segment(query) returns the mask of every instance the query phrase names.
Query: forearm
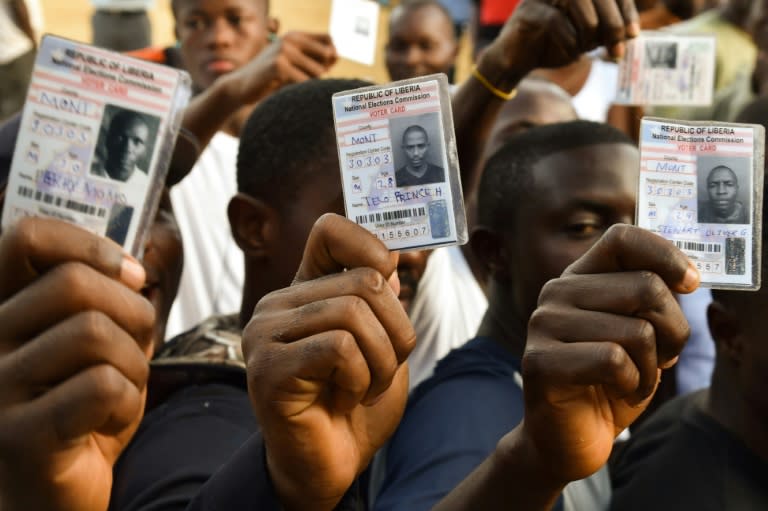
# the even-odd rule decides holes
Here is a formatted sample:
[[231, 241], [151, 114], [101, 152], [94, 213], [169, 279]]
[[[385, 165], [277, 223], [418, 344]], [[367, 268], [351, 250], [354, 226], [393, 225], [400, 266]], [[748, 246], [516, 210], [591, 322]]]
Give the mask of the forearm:
[[[462, 183], [465, 196], [470, 196], [477, 188], [481, 168], [478, 164], [484, 149], [487, 138], [504, 101], [495, 95], [475, 77], [469, 77], [458, 89], [452, 99], [452, 104]], [[529, 70], [505, 65], [501, 51], [492, 45], [477, 59], [477, 68], [484, 77], [499, 90], [510, 91], [516, 87]]]
[[564, 483], [554, 481], [540, 463], [533, 448], [525, 439], [522, 424], [501, 439], [494, 452], [458, 486], [432, 510], [435, 511], [466, 511], [474, 509], [482, 509], [486, 511], [507, 510], [512, 502], [516, 511], [547, 511], [551, 509], [564, 487]]
[[216, 133], [226, 122], [242, 105], [234, 90], [232, 82], [225, 74], [210, 87], [192, 99], [186, 109], [182, 126], [188, 130], [196, 136], [201, 150], [205, 148]]

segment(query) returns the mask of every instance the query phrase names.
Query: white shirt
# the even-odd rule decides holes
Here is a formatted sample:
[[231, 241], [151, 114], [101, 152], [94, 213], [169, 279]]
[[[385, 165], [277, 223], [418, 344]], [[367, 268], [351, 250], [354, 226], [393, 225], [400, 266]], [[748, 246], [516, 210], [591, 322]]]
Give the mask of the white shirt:
[[[33, 48], [33, 43], [21, 29], [15, 24], [13, 11], [8, 0], [0, 0], [0, 64], [6, 64], [16, 59], [29, 51]], [[42, 30], [43, 24], [42, 11], [37, 0], [25, 0], [32, 27], [38, 37]]]
[[488, 304], [487, 299], [477, 282], [459, 246], [452, 246], [437, 249], [431, 254], [414, 298], [410, 316], [416, 332], [417, 340], [416, 346], [409, 357], [410, 390], [431, 375], [437, 362], [455, 348], [460, 346], [475, 336]]
[[611, 62], [606, 62], [597, 58], [593, 58], [589, 76], [581, 90], [573, 97], [572, 102], [579, 118], [599, 122], [606, 122], [608, 111], [616, 96], [618, 77], [618, 65]]
[[236, 162], [239, 140], [220, 131], [213, 138], [188, 176], [171, 190], [172, 204], [183, 239], [184, 251], [184, 265], [179, 292], [170, 313], [166, 334], [167, 339], [196, 325], [206, 318], [214, 314], [239, 312], [244, 278], [244, 265], [242, 253], [232, 237], [226, 211], [229, 201], [236, 192]]

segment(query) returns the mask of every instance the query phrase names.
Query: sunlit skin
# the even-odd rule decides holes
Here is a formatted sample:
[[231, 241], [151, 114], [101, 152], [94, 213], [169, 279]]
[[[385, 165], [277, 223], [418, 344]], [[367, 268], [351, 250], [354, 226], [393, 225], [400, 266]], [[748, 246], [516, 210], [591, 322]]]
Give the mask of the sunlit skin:
[[220, 76], [243, 66], [265, 48], [269, 41], [269, 33], [275, 31], [277, 27], [276, 21], [268, 16], [266, 0], [177, 0], [175, 13], [176, 23], [175, 30], [186, 68], [190, 73], [195, 84], [200, 89], [206, 89]]
[[399, 80], [417, 77], [440, 72], [447, 73], [454, 64], [458, 53], [458, 46], [455, 36], [452, 22], [439, 7], [428, 5], [413, 9], [399, 7], [395, 8], [390, 19], [389, 38], [385, 49], [386, 65], [391, 80]]

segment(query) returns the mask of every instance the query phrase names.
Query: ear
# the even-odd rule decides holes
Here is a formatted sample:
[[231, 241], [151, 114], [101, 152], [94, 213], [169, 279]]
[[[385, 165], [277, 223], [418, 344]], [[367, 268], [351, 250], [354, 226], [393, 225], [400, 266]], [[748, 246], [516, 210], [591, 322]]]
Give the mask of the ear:
[[255, 258], [263, 258], [269, 255], [271, 248], [279, 233], [279, 215], [275, 209], [261, 200], [239, 192], [230, 201], [228, 207], [228, 215], [231, 229], [234, 239], [246, 257]]
[[502, 243], [501, 237], [495, 232], [482, 225], [478, 225], [473, 231], [470, 240], [471, 248], [481, 265], [489, 276], [497, 277], [506, 274], [506, 252]]
[[717, 301], [714, 301], [709, 304], [707, 311], [707, 317], [710, 333], [717, 347], [719, 353], [736, 363], [741, 362], [743, 351], [743, 333], [741, 325], [736, 317], [730, 309]]
[[279, 21], [277, 18], [270, 16], [267, 20], [267, 29], [270, 34], [277, 34], [279, 30]]

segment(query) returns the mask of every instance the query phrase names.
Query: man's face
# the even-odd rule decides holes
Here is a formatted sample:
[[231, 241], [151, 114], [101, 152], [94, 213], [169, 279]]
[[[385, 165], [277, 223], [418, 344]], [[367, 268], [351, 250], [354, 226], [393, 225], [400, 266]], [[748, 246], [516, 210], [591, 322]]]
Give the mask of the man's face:
[[425, 162], [425, 158], [429, 145], [426, 134], [419, 130], [414, 130], [407, 132], [403, 139], [403, 145], [402, 147], [406, 154], [408, 160], [411, 167], [417, 168], [422, 166]]
[[707, 186], [710, 204], [715, 213], [719, 216], [725, 217], [731, 215], [734, 211], [736, 204], [736, 200], [738, 189], [738, 183], [735, 175], [730, 169], [724, 168], [717, 168], [711, 172], [707, 179]]
[[138, 119], [131, 119], [124, 122], [113, 123], [110, 127], [107, 137], [107, 158], [105, 166], [108, 174], [111, 178], [125, 181], [129, 179], [138, 163], [146, 154], [149, 135], [149, 128], [144, 122]]
[[453, 65], [457, 55], [457, 46], [451, 21], [436, 6], [426, 6], [406, 13], [399, 8], [390, 23], [389, 40], [385, 49], [387, 69], [392, 80], [399, 80], [417, 77], [440, 72], [447, 73]]
[[635, 195], [639, 154], [636, 148], [626, 144], [600, 144], [554, 153], [542, 159], [534, 166], [532, 190], [521, 201], [513, 230], [503, 234], [503, 246], [508, 258], [507, 272], [510, 276], [512, 298], [521, 317], [528, 319], [535, 309], [541, 289], [546, 282], [561, 275], [565, 268], [586, 252], [610, 226], [616, 223], [632, 223], [635, 209]]
[[325, 213], [335, 213], [344, 216], [344, 205], [340, 182], [326, 172], [319, 171], [314, 173], [314, 177], [303, 183], [296, 196], [291, 202], [289, 206], [283, 208], [280, 221], [280, 240], [274, 257], [276, 274], [280, 276], [277, 280], [284, 284], [278, 287], [287, 287], [291, 283], [300, 264], [304, 248], [310, 232], [317, 219]]
[[176, 23], [176, 34], [181, 46], [181, 50], [185, 65], [197, 87], [205, 90], [220, 76], [241, 67], [261, 52], [268, 43], [268, 34], [274, 27], [274, 21], [268, 18], [266, 0], [180, 0], [175, 13]]

